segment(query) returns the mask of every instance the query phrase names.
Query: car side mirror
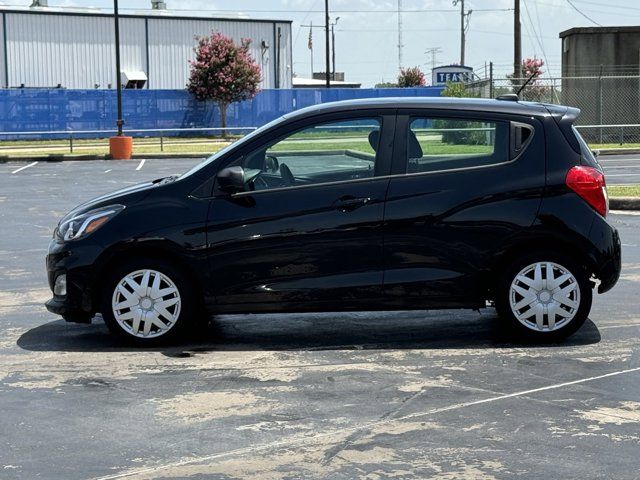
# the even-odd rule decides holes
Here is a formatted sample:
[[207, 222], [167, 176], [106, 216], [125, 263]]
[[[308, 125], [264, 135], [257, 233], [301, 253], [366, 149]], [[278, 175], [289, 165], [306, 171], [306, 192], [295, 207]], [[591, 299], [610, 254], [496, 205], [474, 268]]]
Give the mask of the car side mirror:
[[216, 176], [219, 188], [225, 193], [232, 194], [244, 191], [245, 187], [245, 178], [244, 169], [240, 166], [233, 166], [222, 169], [218, 172]]
[[592, 150], [592, 155], [593, 153], [594, 157], [598, 158], [600, 155], [600, 150]]

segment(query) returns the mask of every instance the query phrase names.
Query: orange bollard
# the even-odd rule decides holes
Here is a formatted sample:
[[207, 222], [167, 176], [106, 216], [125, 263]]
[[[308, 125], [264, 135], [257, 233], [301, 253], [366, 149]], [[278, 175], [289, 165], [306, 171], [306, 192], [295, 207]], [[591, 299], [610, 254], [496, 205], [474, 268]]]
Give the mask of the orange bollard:
[[128, 136], [115, 136], [109, 138], [109, 151], [111, 159], [118, 160], [126, 160], [131, 159], [132, 154], [132, 150], [133, 144], [132, 137]]

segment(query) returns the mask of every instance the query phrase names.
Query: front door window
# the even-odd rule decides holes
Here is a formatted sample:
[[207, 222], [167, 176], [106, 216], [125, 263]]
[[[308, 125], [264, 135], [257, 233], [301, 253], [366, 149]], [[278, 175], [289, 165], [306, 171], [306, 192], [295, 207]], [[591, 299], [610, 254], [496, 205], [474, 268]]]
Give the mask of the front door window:
[[360, 118], [356, 120], [335, 121], [316, 125], [297, 131], [248, 154], [238, 163], [246, 170], [260, 170], [250, 186], [251, 190], [260, 190], [291, 187], [374, 177], [375, 171], [381, 124], [378, 118]]

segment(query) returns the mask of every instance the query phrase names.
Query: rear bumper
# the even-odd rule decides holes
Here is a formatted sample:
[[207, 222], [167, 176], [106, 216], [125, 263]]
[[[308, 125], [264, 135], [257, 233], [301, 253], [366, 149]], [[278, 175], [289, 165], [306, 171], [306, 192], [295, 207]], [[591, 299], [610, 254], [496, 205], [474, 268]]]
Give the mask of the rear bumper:
[[609, 224], [605, 219], [599, 217], [595, 220], [591, 229], [590, 240], [596, 245], [598, 250], [596, 266], [594, 274], [600, 281], [598, 288], [598, 293], [604, 293], [612, 289], [618, 281], [621, 271], [621, 242], [617, 229]]

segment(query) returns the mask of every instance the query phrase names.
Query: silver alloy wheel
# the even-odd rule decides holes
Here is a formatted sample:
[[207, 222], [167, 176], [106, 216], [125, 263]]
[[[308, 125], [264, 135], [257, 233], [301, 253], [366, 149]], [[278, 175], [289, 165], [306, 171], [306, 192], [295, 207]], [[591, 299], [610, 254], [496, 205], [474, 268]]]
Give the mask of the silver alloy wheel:
[[520, 323], [529, 329], [541, 332], [550, 332], [560, 329], [570, 322], [576, 315], [580, 305], [580, 288], [577, 280], [571, 272], [557, 263], [549, 262], [537, 262], [526, 267], [519, 272], [511, 283], [509, 294], [510, 306], [513, 313]]
[[172, 280], [161, 272], [145, 269], [132, 272], [123, 277], [114, 289], [112, 300], [112, 312], [117, 323], [128, 333], [136, 337], [145, 338], [151, 338], [158, 337], [168, 332], [176, 323], [180, 315], [181, 299], [178, 289]]

